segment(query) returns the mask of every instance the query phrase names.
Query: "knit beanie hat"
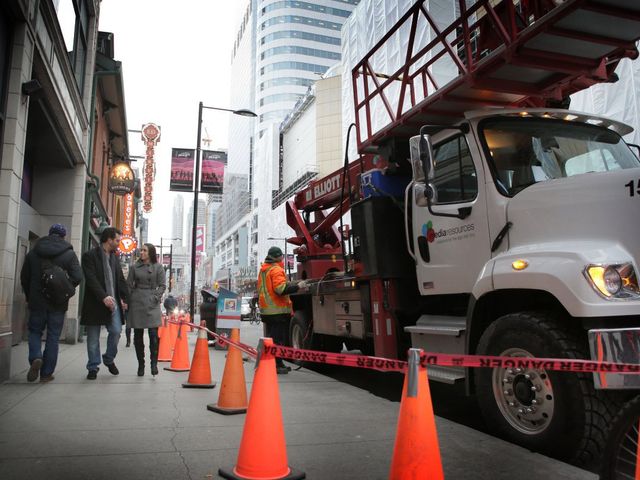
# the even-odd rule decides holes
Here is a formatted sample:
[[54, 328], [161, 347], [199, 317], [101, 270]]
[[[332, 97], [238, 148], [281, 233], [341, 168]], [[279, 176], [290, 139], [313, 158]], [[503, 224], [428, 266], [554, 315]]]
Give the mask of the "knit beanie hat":
[[283, 253], [281, 249], [276, 246], [272, 246], [268, 251], [268, 253], [266, 259], [267, 262], [275, 262], [279, 261], [283, 257]]
[[65, 237], [67, 233], [65, 228], [63, 224], [56, 223], [51, 226], [49, 230], [49, 235], [56, 235], [61, 237]]

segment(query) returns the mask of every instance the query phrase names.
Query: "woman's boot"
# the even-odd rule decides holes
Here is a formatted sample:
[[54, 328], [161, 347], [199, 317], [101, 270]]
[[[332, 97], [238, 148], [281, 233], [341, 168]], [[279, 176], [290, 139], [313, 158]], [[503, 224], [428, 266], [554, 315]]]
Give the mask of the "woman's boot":
[[134, 343], [138, 365], [137, 376], [144, 376], [145, 363], [144, 346], [142, 335], [134, 335]]
[[[157, 329], [149, 329], [150, 356], [151, 366], [151, 373], [153, 376], [158, 375], [158, 369], [157, 365], [158, 361], [159, 341], [157, 333]], [[155, 330], [155, 336], [152, 332], [152, 330]]]

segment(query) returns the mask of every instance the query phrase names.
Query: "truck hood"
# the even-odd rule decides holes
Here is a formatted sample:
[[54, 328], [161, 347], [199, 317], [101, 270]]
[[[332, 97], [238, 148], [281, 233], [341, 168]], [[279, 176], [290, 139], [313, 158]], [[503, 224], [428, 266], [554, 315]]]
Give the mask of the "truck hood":
[[[575, 251], [578, 244], [587, 246], [592, 263], [616, 262], [633, 260], [637, 270], [640, 264], [640, 168], [596, 173], [591, 173], [537, 183], [523, 190], [510, 200], [507, 207], [507, 218], [513, 225], [509, 232], [509, 250], [531, 251], [545, 248], [542, 244], [554, 243], [557, 248]], [[622, 255], [628, 258], [609, 258], [614, 251], [616, 256]]]

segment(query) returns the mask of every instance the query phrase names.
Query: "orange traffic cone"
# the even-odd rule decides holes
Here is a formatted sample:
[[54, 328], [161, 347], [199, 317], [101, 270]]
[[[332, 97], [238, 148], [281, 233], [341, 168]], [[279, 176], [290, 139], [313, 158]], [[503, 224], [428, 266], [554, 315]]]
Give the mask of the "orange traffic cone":
[[284, 432], [276, 373], [274, 356], [268, 349], [274, 345], [272, 339], [263, 337], [260, 341], [256, 370], [236, 466], [231, 470], [219, 469], [218, 474], [224, 478], [234, 480], [296, 480], [306, 478], [305, 473], [293, 470], [288, 465]]
[[[181, 385], [186, 388], [214, 388], [216, 384], [212, 382], [208, 344], [207, 333], [204, 328], [199, 331], [193, 356], [190, 373], [187, 382]], [[201, 320], [200, 327], [206, 327], [206, 322]]]
[[411, 348], [409, 352], [408, 361], [408, 369], [404, 383], [395, 444], [389, 479], [394, 480], [440, 480], [444, 479], [437, 434], [431, 399], [426, 367], [420, 366], [420, 356], [423, 350]]
[[[177, 326], [173, 323], [167, 322], [166, 326], [160, 328], [159, 333], [160, 341], [159, 345], [158, 362], [171, 362], [172, 358], [172, 351], [177, 334]], [[173, 320], [174, 316], [172, 314], [169, 319]]]
[[173, 355], [170, 367], [165, 367], [164, 370], [180, 372], [190, 370], [189, 361], [189, 354], [187, 334], [187, 326], [183, 324], [179, 324], [178, 334], [175, 343]]
[[[237, 348], [230, 347], [227, 356], [218, 399], [218, 403], [207, 405], [207, 409], [221, 414], [228, 415], [243, 413], [247, 412], [247, 394], [244, 370], [242, 358], [242, 354]], [[231, 341], [239, 342], [239, 329], [232, 329], [231, 334]]]

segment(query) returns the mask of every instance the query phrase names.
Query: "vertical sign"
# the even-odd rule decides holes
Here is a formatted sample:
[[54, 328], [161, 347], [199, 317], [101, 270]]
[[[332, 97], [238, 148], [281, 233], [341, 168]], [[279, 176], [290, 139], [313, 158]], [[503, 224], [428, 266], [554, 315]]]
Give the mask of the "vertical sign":
[[197, 225], [196, 230], [196, 249], [195, 247], [196, 252], [204, 252], [205, 248], [205, 225]]
[[124, 196], [124, 218], [123, 229], [122, 234], [128, 236], [132, 236], [133, 230], [134, 201], [132, 193], [129, 193]]
[[134, 251], [137, 246], [137, 242], [133, 236], [134, 203], [133, 193], [124, 194], [124, 220], [122, 230], [122, 237], [118, 248], [121, 253], [128, 254]]
[[141, 135], [143, 141], [146, 147], [146, 151], [144, 169], [144, 184], [143, 207], [145, 212], [150, 212], [152, 208], [152, 203], [153, 183], [155, 174], [154, 151], [154, 147], [160, 140], [160, 127], [152, 123], [149, 123], [142, 126]]
[[170, 187], [170, 191], [189, 192], [193, 191], [194, 162], [195, 154], [195, 149], [172, 148]]
[[224, 170], [227, 163], [227, 153], [222, 151], [218, 151], [202, 150], [202, 171], [200, 188], [200, 192], [216, 194], [222, 194], [223, 188]]

